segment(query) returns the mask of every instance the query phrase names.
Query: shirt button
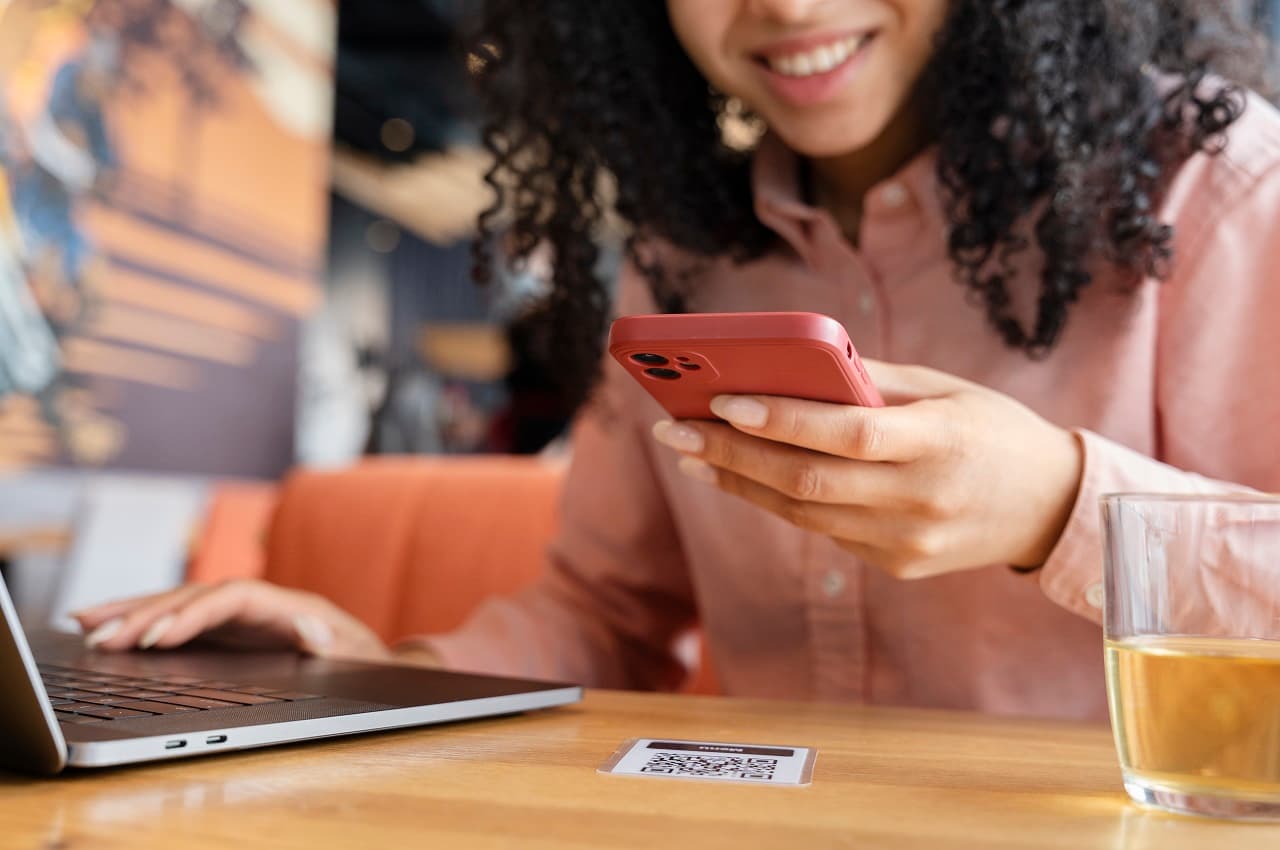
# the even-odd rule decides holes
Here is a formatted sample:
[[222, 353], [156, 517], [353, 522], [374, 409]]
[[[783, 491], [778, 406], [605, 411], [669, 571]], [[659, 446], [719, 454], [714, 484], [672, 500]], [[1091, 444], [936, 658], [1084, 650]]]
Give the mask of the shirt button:
[[867, 291], [863, 291], [859, 296], [858, 301], [858, 308], [861, 314], [865, 317], [869, 317], [875, 312], [876, 306], [876, 300], [873, 294]]
[[842, 593], [846, 586], [847, 580], [843, 572], [836, 569], [832, 569], [823, 576], [822, 583], [822, 591], [827, 598], [836, 598]]
[[1088, 587], [1085, 592], [1085, 599], [1088, 604], [1093, 607], [1099, 609], [1103, 608], [1104, 598], [1104, 589], [1102, 583], [1096, 583]]
[[883, 187], [880, 193], [880, 197], [883, 204], [889, 208], [899, 208], [906, 204], [909, 198], [908, 190], [899, 183], [889, 183]]

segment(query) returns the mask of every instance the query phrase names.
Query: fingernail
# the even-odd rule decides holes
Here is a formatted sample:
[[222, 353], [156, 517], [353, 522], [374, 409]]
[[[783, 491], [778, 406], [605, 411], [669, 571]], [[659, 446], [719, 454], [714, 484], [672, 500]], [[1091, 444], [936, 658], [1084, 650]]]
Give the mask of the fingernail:
[[706, 444], [703, 436], [695, 429], [666, 420], [662, 420], [653, 426], [652, 433], [659, 442], [673, 449], [684, 452], [697, 453], [702, 452]]
[[313, 616], [305, 615], [296, 615], [293, 620], [295, 630], [302, 642], [307, 648], [318, 649], [324, 649], [333, 643], [333, 634], [329, 626]]
[[711, 466], [698, 458], [684, 457], [679, 461], [678, 466], [679, 471], [690, 478], [709, 484], [715, 484], [717, 480], [716, 470]]
[[123, 618], [115, 618], [104, 623], [87, 635], [85, 639], [86, 646], [93, 648], [115, 636], [123, 626]]
[[162, 639], [164, 635], [173, 623], [175, 618], [173, 615], [165, 615], [155, 622], [146, 632], [138, 642], [138, 647], [142, 649], [149, 649], [153, 647]]
[[713, 413], [731, 423], [740, 426], [752, 428], [761, 428], [768, 422], [769, 409], [763, 404], [750, 398], [727, 396], [717, 396], [711, 402], [710, 406]]

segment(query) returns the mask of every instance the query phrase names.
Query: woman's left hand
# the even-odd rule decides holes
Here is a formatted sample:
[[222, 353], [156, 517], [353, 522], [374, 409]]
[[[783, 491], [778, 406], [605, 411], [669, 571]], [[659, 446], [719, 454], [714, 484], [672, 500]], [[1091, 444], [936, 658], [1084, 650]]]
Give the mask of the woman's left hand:
[[832, 537], [842, 547], [895, 577], [911, 579], [998, 564], [1032, 567], [1044, 563], [1060, 535], [1077, 497], [1084, 452], [1072, 433], [1051, 424], [1011, 398], [956, 377], [922, 367], [901, 366], [867, 360], [865, 364], [889, 406], [878, 408], [838, 405], [777, 397], [718, 396], [713, 411], [726, 422], [659, 422], [653, 430], [657, 440], [684, 453], [680, 470], [761, 506], [797, 526]]

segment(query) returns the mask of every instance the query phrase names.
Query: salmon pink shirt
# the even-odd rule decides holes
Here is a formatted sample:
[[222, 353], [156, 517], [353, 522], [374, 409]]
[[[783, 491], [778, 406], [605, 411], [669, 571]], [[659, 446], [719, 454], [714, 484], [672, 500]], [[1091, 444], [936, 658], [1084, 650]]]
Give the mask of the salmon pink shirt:
[[[1254, 97], [1220, 156], [1196, 155], [1181, 168], [1163, 206], [1162, 219], [1176, 227], [1174, 263], [1169, 278], [1126, 287], [1103, 269], [1074, 306], [1060, 344], [1041, 362], [1006, 348], [953, 273], [934, 155], [926, 153], [870, 192], [856, 250], [827, 214], [800, 199], [796, 158], [773, 138], [762, 143], [753, 166], [758, 218], [782, 237], [779, 251], [746, 265], [717, 262], [697, 279], [693, 307], [699, 311], [815, 311], [842, 321], [863, 356], [942, 370], [1005, 393], [1082, 439], [1084, 476], [1070, 521], [1043, 569], [1024, 576], [1000, 564], [919, 581], [896, 581], [838, 548], [833, 542], [677, 472], [677, 454], [656, 444], [649, 431], [664, 412], [614, 364], [607, 365], [604, 398], [577, 422], [563, 506], [563, 526], [543, 580], [516, 597], [490, 600], [459, 631], [429, 639], [450, 667], [571, 680], [602, 687], [671, 688], [680, 682], [679, 637], [697, 623], [725, 694], [830, 700], [1090, 719], [1106, 717], [1102, 646], [1100, 494], [1117, 491], [1195, 492], [1280, 491], [1280, 115]], [[626, 270], [619, 295], [620, 312], [654, 312], [640, 275]], [[1038, 281], [1022, 281], [1023, 298], [1032, 298]]]

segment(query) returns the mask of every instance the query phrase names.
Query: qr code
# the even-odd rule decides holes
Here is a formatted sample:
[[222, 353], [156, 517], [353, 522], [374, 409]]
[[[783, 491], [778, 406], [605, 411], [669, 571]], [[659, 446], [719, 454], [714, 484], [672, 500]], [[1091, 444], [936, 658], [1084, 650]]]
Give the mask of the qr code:
[[675, 776], [766, 781], [773, 781], [779, 760], [775, 758], [701, 754], [688, 754], [664, 752], [652, 756], [641, 769], [640, 773]]

